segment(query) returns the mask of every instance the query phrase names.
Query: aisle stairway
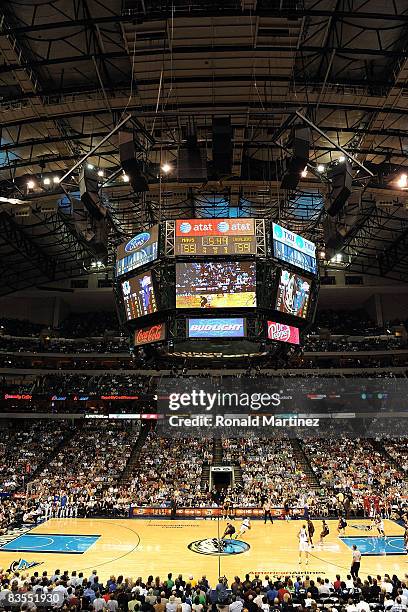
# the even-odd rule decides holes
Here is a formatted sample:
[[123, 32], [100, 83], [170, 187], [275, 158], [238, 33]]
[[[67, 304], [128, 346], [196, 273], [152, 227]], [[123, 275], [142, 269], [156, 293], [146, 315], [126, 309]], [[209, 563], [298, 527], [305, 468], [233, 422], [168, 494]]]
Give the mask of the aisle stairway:
[[200, 483], [200, 487], [202, 491], [204, 491], [208, 490], [209, 486], [210, 476], [210, 464], [203, 464]]
[[291, 438], [290, 441], [294, 454], [294, 458], [301, 468], [306, 475], [308, 481], [311, 488], [319, 488], [319, 482], [312, 468], [307, 455], [304, 450], [303, 445], [297, 438]]
[[217, 466], [218, 465], [222, 465], [223, 463], [223, 451], [222, 444], [220, 439], [214, 439], [213, 444], [213, 465]]
[[385, 448], [381, 442], [374, 439], [374, 438], [367, 439], [376, 451], [378, 451], [389, 464], [391, 466], [399, 471], [403, 474], [406, 474], [408, 477], [408, 473], [404, 469], [390, 454]]
[[50, 462], [54, 460], [54, 459], [64, 446], [68, 444], [72, 438], [76, 435], [77, 430], [77, 426], [73, 425], [67, 427], [62, 436], [60, 441], [56, 447], [50, 452], [31, 474], [26, 475], [25, 479], [25, 483], [18, 488], [17, 491], [22, 491], [20, 490], [24, 488], [30, 483], [32, 483], [36, 480], [37, 476], [41, 474], [43, 470], [49, 466]]
[[122, 485], [127, 484], [131, 478], [135, 468], [139, 460], [140, 453], [146, 441], [148, 435], [151, 430], [152, 423], [143, 423], [142, 421], [142, 425], [138, 436], [132, 449], [131, 453], [119, 479], [119, 484]]
[[244, 488], [243, 487], [242, 470], [239, 464], [236, 461], [233, 466], [233, 478], [234, 486], [239, 488], [240, 489]]

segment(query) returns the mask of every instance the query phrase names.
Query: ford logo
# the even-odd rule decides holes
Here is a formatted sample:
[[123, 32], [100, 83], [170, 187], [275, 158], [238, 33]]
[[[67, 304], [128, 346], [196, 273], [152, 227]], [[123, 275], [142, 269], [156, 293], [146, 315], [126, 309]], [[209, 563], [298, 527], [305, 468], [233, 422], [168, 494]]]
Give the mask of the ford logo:
[[132, 238], [125, 246], [125, 252], [130, 253], [136, 250], [141, 248], [144, 244], [150, 240], [150, 233], [148, 232], [144, 232], [142, 233], [137, 235]]

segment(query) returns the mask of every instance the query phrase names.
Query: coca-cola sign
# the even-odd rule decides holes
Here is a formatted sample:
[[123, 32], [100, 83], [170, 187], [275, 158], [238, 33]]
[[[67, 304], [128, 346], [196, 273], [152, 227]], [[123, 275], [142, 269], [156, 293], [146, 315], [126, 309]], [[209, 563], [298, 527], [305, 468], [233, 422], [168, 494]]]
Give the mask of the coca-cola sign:
[[137, 346], [162, 341], [166, 338], [166, 332], [165, 323], [159, 323], [135, 331], [134, 343], [136, 347]]
[[268, 328], [268, 339], [276, 341], [280, 341], [285, 342], [292, 344], [299, 345], [300, 341], [299, 334], [299, 329], [296, 327], [281, 323], [270, 321], [267, 322]]

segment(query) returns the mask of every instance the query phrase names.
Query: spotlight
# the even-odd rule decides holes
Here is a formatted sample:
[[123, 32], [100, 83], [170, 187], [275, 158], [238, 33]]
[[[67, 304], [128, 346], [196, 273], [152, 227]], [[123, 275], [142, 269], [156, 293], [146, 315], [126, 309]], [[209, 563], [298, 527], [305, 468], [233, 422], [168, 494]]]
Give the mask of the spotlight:
[[317, 167], [317, 171], [320, 173], [324, 172], [325, 168], [324, 165], [320, 164]]
[[98, 170], [97, 174], [99, 177], [103, 177], [104, 176], [104, 172], [101, 168], [100, 170]]
[[53, 179], [54, 184], [59, 184], [60, 180], [60, 177], [58, 176], [54, 176]]
[[51, 184], [51, 182], [50, 178], [47, 177], [43, 179], [43, 180], [44, 185], [48, 185], [47, 186]]
[[164, 163], [161, 168], [162, 172], [166, 174], [170, 172], [171, 171], [171, 167], [168, 163]]
[[305, 178], [307, 177], [308, 171], [306, 166], [302, 171], [301, 174], [302, 177]]
[[401, 174], [399, 178], [397, 183], [399, 188], [403, 189], [408, 187], [408, 175], [406, 174]]
[[35, 182], [33, 180], [29, 180], [27, 183], [27, 188], [30, 189], [34, 189], [35, 187]]
[[340, 156], [338, 160], [341, 164], [342, 163], [345, 161], [345, 157], [344, 156]]
[[93, 170], [94, 169], [94, 165], [90, 163], [89, 164], [88, 162], [87, 167], [89, 170]]
[[127, 174], [123, 174], [122, 176], [122, 180], [125, 182], [129, 182], [130, 179], [128, 175]]

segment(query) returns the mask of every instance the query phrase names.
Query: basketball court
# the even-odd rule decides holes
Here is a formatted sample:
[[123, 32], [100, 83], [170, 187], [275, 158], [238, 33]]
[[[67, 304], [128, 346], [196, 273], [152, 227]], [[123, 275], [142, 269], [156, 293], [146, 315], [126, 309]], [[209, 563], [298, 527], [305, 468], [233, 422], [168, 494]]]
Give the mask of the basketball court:
[[[314, 577], [319, 575], [334, 578], [338, 572], [344, 577], [349, 572], [352, 544], [356, 543], [363, 554], [360, 576], [389, 573], [402, 576], [408, 572], [408, 558], [403, 549], [403, 529], [391, 520], [384, 521], [387, 539], [378, 539], [373, 531], [367, 531], [370, 520], [350, 520], [344, 538], [337, 538], [337, 521], [328, 521], [330, 532], [321, 548], [317, 544], [322, 521], [315, 520], [315, 548], [311, 549], [309, 563], [299, 566], [297, 533], [303, 521], [277, 521], [264, 525], [263, 521], [253, 521], [251, 531], [239, 540], [229, 540], [221, 555], [217, 550], [218, 525], [216, 520], [187, 520], [183, 521], [128, 519], [52, 519], [24, 533], [16, 533], [14, 538], [3, 536], [0, 540], [0, 567], [26, 569], [52, 572], [56, 569], [82, 571], [87, 578], [94, 568], [102, 580], [106, 580], [111, 574], [146, 578], [148, 574], [165, 577], [170, 570], [175, 574], [182, 573], [185, 578], [192, 573], [196, 579], [204, 574], [213, 582], [221, 572], [231, 579], [236, 575], [260, 573], [272, 576], [302, 573]], [[219, 529], [223, 533], [226, 523], [220, 520]], [[236, 528], [240, 521], [234, 521]]]

